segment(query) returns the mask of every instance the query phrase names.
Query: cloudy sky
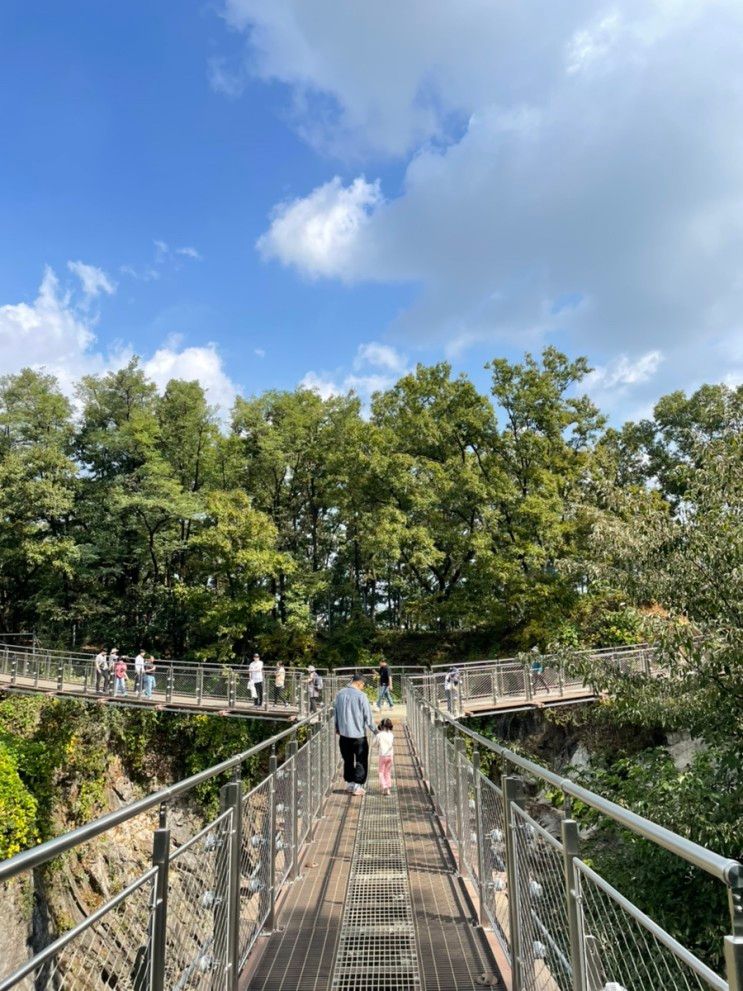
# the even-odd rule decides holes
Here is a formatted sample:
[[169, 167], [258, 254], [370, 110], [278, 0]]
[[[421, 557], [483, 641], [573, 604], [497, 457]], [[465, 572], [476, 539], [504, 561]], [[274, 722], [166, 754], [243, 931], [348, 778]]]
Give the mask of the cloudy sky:
[[305, 384], [324, 393], [353, 388], [366, 397], [419, 361], [449, 360], [486, 388], [485, 360], [554, 344], [573, 355], [586, 354], [595, 368], [587, 388], [615, 420], [644, 414], [664, 391], [743, 378], [743, 4], [738, 0], [574, 0], [568, 6], [531, 0], [381, 0], [373, 5], [326, 0], [227, 0], [108, 4], [85, 0], [46, 5], [44, 15], [20, 0], [5, 0], [0, 9], [0, 374], [45, 364], [69, 391], [79, 375], [115, 367], [137, 352], [158, 384], [174, 376], [201, 379], [213, 401], [227, 408], [235, 395]]

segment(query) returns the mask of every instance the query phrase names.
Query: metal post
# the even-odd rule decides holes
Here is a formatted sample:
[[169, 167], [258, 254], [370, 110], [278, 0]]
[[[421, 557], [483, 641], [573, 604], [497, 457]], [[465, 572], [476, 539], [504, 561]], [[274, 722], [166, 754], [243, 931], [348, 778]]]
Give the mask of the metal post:
[[237, 683], [236, 673], [231, 669], [228, 676], [228, 708], [232, 709], [236, 707]]
[[11, 684], [15, 685], [17, 681], [17, 655], [14, 653], [11, 664]]
[[729, 991], [743, 991], [743, 873], [739, 869], [737, 873], [731, 880], [729, 890], [729, 899], [732, 927], [732, 934], [725, 937], [724, 950]]
[[447, 724], [443, 722], [441, 735], [442, 741], [442, 761], [444, 780], [443, 792], [439, 799], [439, 803], [445, 822], [445, 827], [450, 837], [453, 837], [452, 825], [450, 820], [449, 807], [449, 797], [450, 793], [449, 784], [451, 770], [449, 766], [446, 728]]
[[203, 667], [199, 666], [197, 670], [197, 703], [199, 706], [202, 705], [203, 696], [204, 678], [204, 674]]
[[290, 789], [290, 804], [289, 817], [291, 832], [292, 854], [292, 861], [289, 880], [297, 879], [299, 872], [298, 799], [297, 754], [298, 747], [295, 735], [289, 745], [288, 762], [291, 768]]
[[570, 819], [564, 819], [561, 824], [561, 834], [563, 850], [565, 893], [570, 943], [570, 954], [572, 970], [572, 991], [585, 991], [585, 985], [581, 947], [582, 943], [578, 895], [576, 889], [574, 858], [579, 855], [579, 837], [577, 821]]
[[224, 904], [226, 909], [226, 923], [224, 930], [226, 937], [226, 988], [230, 991], [237, 991], [239, 974], [240, 941], [239, 936], [240, 912], [242, 828], [242, 785], [238, 769], [235, 780], [220, 789], [220, 806], [223, 811], [232, 810], [228, 839], [229, 845], [228, 856], [221, 861], [230, 863], [228, 877], [223, 879]]
[[58, 664], [57, 673], [57, 691], [62, 691], [64, 682], [64, 672], [63, 663], [61, 659]]
[[275, 747], [273, 745], [269, 759], [269, 792], [268, 813], [269, 819], [267, 837], [268, 835], [269, 869], [268, 879], [269, 883], [269, 899], [268, 912], [265, 923], [265, 928], [270, 932], [274, 927], [274, 922], [276, 895], [276, 783], [277, 758]]
[[172, 664], [168, 668], [166, 683], [166, 704], [170, 703], [172, 702], [174, 685], [174, 672]]
[[532, 689], [530, 675], [530, 667], [528, 664], [524, 664], [523, 670], [524, 680], [524, 690], [526, 701], [528, 702], [532, 701]]
[[474, 774], [475, 796], [475, 828], [477, 848], [477, 873], [479, 902], [478, 913], [481, 927], [485, 925], [485, 863], [484, 838], [482, 824], [482, 806], [481, 783], [480, 756], [479, 750], [473, 752], [472, 765]]
[[502, 779], [506, 837], [506, 867], [509, 919], [509, 926], [511, 938], [512, 984], [513, 991], [523, 991], [523, 984], [518, 905], [518, 884], [516, 842], [511, 815], [511, 804], [521, 807], [523, 803], [523, 780], [517, 776], [504, 775]]
[[161, 805], [159, 816], [159, 826], [153, 836], [153, 844], [152, 863], [157, 869], [151, 951], [152, 955], [152, 991], [165, 991], [165, 974], [168, 906], [168, 885], [170, 842], [170, 831], [167, 825], [167, 808]]
[[456, 826], [457, 834], [456, 839], [458, 850], [459, 873], [464, 875], [464, 817], [463, 813], [464, 801], [464, 784], [462, 770], [462, 763], [464, 743], [460, 736], [455, 741], [455, 757], [456, 805]]
[[491, 671], [491, 689], [493, 701], [493, 705], [497, 705], [498, 700], [497, 681], [497, 667]]
[[565, 662], [561, 661], [558, 668], [558, 683], [559, 693], [561, 697], [564, 696], [565, 684], [564, 667], [564, 663]]

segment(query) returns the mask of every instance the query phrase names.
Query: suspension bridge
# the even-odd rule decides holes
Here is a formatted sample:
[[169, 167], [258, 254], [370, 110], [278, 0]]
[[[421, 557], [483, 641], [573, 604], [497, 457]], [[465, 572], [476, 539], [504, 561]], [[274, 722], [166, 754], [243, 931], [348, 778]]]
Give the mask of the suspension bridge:
[[[743, 991], [743, 869], [740, 864], [692, 842], [471, 731], [433, 699], [426, 677], [405, 679], [405, 702], [395, 726], [395, 787], [389, 797], [380, 793], [372, 772], [365, 797], [351, 796], [341, 782], [332, 708], [327, 704], [255, 748], [1, 863], [0, 886], [32, 892], [41, 871], [73, 862], [81, 866], [122, 835], [150, 836], [123, 883], [84, 906], [43, 947], [21, 947], [13, 960], [0, 961], [0, 989], [158, 991], [169, 989], [276, 991], [447, 991], [488, 987], [509, 991]], [[720, 885], [727, 894], [729, 913], [718, 920], [726, 967], [718, 974], [590, 865], [571, 808], [575, 801], [593, 810], [596, 816], [640, 837]], [[209, 779], [221, 783], [219, 810], [184, 837], [178, 812]], [[547, 818], [536, 798], [547, 789], [563, 799]], [[258, 782], [244, 783], [243, 771], [263, 758], [266, 770]]]
[[[11, 692], [76, 698], [105, 704], [182, 712], [207, 712], [229, 716], [294, 720], [308, 714], [311, 708], [307, 672], [298, 668], [286, 668], [281, 687], [276, 684], [276, 668], [264, 668], [261, 700], [252, 699], [246, 666], [190, 663], [167, 660], [156, 661], [155, 684], [149, 696], [129, 685], [126, 695], [116, 694], [112, 682], [96, 677], [94, 654], [0, 643], [0, 689]], [[462, 719], [472, 716], [588, 702], [596, 699], [596, 691], [583, 677], [574, 673], [561, 658], [548, 655], [540, 659], [541, 671], [537, 676], [531, 667], [531, 662], [513, 658], [461, 663], [458, 683], [446, 691], [444, 669], [399, 669], [398, 676], [409, 676], [429, 703]], [[663, 671], [655, 662], [655, 651], [647, 645], [638, 645], [585, 652], [592, 661], [627, 675], [662, 676]], [[329, 678], [324, 671], [328, 695], [337, 688], [343, 669]]]

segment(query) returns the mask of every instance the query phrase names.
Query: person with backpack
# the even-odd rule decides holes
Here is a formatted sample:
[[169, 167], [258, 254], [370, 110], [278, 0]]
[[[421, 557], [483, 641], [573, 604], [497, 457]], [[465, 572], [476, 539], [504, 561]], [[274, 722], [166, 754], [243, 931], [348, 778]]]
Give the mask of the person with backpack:
[[446, 697], [448, 713], [454, 714], [454, 706], [453, 699], [459, 685], [459, 670], [455, 665], [450, 670], [446, 675], [444, 681], [444, 690]]
[[533, 657], [530, 669], [532, 690], [536, 689], [538, 681], [543, 687], [548, 695], [550, 692], [550, 688], [544, 676], [544, 666], [538, 653], [538, 648], [535, 646], [532, 650]]
[[323, 687], [324, 684], [322, 676], [317, 672], [314, 666], [310, 665], [308, 668], [308, 683], [309, 705], [310, 712], [316, 712], [321, 704]]

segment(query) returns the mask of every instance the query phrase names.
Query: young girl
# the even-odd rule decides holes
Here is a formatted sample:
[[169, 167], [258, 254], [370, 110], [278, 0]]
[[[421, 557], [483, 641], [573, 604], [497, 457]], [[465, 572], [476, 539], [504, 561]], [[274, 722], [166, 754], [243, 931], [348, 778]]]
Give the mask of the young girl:
[[374, 739], [375, 744], [379, 750], [378, 770], [380, 787], [383, 795], [389, 795], [392, 783], [391, 776], [393, 757], [393, 724], [389, 718], [385, 718], [378, 725], [378, 732]]

